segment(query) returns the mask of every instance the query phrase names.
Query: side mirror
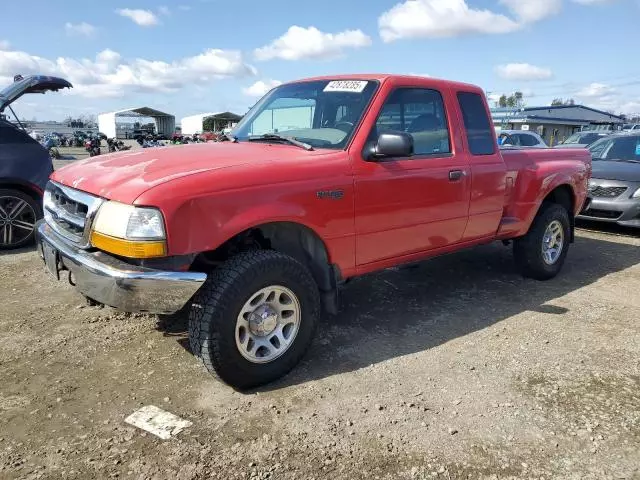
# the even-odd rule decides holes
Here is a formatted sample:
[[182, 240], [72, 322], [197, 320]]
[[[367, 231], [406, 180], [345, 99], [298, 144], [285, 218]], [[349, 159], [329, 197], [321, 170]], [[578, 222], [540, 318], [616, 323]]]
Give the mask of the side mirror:
[[380, 134], [372, 153], [373, 158], [396, 157], [408, 157], [414, 154], [414, 145], [413, 138], [410, 134], [403, 132], [388, 132]]

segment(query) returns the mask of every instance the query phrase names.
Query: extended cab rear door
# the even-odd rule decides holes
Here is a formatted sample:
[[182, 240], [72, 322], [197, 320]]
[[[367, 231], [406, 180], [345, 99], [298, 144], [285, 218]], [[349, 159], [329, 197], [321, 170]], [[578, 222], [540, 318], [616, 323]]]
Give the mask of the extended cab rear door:
[[[457, 108], [446, 83], [425, 79], [400, 79], [387, 79], [358, 132], [359, 142], [355, 142], [351, 150], [354, 169], [355, 205], [356, 261], [362, 271], [394, 263], [394, 258], [418, 256], [423, 252], [448, 246], [461, 240], [467, 223], [471, 182], [468, 160], [456, 135], [459, 130]], [[407, 132], [413, 136], [415, 151], [411, 157], [375, 159], [368, 155], [380, 134], [385, 131]]]
[[494, 236], [498, 229], [502, 218], [505, 201], [506, 181], [506, 166], [498, 148], [494, 129], [485, 97], [479, 89], [470, 88], [467, 90], [455, 89], [456, 107], [463, 133], [462, 137], [471, 173], [471, 199], [469, 207], [469, 220], [462, 239], [464, 241], [473, 241]]

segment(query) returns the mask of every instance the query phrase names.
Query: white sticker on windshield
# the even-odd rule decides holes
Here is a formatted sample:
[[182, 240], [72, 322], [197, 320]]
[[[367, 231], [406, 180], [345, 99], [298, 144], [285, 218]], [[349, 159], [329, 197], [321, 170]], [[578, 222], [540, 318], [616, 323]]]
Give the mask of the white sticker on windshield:
[[338, 80], [334, 81], [330, 81], [324, 89], [323, 92], [345, 92], [360, 93], [364, 90], [368, 83], [367, 81]]

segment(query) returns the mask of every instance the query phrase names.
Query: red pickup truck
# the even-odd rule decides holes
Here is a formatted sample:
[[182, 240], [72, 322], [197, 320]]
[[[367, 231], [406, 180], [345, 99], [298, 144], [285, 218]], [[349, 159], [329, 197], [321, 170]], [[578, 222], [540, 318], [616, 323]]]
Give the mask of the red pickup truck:
[[189, 315], [190, 347], [209, 369], [235, 388], [247, 388], [271, 381], [291, 370], [307, 350], [322, 311], [333, 313], [338, 309], [338, 287], [349, 278], [496, 240], [513, 240], [515, 259], [523, 274], [543, 281], [559, 273], [574, 237], [574, 219], [584, 204], [592, 163], [586, 149], [499, 149], [483, 92], [476, 86], [427, 78], [391, 75], [354, 75], [308, 79], [282, 85], [265, 94], [230, 134], [210, 143], [115, 153], [81, 161], [53, 173], [44, 198], [45, 219], [38, 226], [38, 246], [47, 267], [58, 279], [62, 274], [90, 300], [126, 311]]

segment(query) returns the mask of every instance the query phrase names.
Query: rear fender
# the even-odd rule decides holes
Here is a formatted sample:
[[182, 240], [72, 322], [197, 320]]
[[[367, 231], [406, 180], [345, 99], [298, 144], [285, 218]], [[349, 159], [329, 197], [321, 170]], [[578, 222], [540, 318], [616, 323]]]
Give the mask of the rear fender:
[[582, 201], [579, 202], [576, 190], [576, 180], [569, 175], [563, 174], [554, 174], [544, 178], [539, 193], [536, 199], [536, 208], [532, 210], [531, 214], [527, 220], [527, 232], [545, 200], [557, 189], [564, 186], [569, 187], [571, 194], [570, 202], [572, 208], [568, 211], [571, 223], [571, 240], [573, 243], [574, 220], [577, 213], [576, 208], [579, 209], [578, 204], [582, 205]]

